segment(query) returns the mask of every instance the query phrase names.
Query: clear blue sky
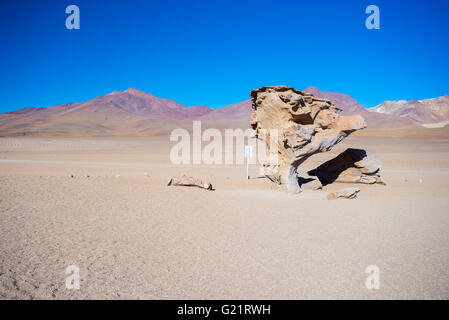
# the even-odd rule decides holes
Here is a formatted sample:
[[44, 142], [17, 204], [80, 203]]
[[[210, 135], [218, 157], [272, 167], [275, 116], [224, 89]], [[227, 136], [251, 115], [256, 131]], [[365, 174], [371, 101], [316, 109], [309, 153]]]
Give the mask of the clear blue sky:
[[[250, 89], [266, 85], [284, 84], [302, 89], [310, 85], [328, 91], [347, 93], [366, 106], [371, 107], [385, 100], [420, 99], [449, 94], [449, 0], [402, 1], [398, 0], [289, 1], [203, 0], [170, 1], [132, 0], [127, 1], [99, 0], [0, 0], [0, 111], [4, 112], [26, 107], [46, 107], [69, 102], [81, 102], [109, 92], [135, 87], [161, 97], [173, 99], [187, 106], [203, 104], [213, 107], [220, 107], [249, 98]], [[366, 30], [365, 25], [365, 7], [375, 3], [380, 9], [380, 30]], [[79, 5], [81, 16], [80, 30], [67, 30], [65, 7], [71, 4]]]

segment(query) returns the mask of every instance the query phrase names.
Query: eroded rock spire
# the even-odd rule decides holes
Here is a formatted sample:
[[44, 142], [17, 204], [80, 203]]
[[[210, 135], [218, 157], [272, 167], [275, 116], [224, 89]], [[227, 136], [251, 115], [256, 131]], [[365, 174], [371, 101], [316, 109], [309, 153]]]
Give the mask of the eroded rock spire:
[[[292, 87], [282, 86], [274, 86], [270, 87], [264, 87], [251, 91], [253, 113], [251, 117], [251, 124], [256, 137], [265, 141], [269, 158], [263, 165], [266, 176], [276, 183], [286, 185], [289, 192], [300, 192], [297, 173], [298, 166], [313, 154], [328, 151], [336, 144], [341, 141], [351, 133], [366, 127], [366, 123], [363, 117], [359, 115], [339, 117], [340, 110], [331, 101], [317, 98], [312, 94], [296, 90]], [[266, 132], [271, 132], [277, 130], [277, 141], [273, 141]]]

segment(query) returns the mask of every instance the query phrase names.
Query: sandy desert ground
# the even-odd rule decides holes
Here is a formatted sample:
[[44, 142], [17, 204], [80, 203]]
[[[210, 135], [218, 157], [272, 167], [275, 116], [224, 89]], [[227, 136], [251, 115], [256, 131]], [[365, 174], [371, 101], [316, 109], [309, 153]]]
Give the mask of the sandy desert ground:
[[[0, 138], [0, 297], [7, 299], [343, 299], [351, 298], [362, 299], [449, 299], [449, 139], [417, 138], [359, 137], [347, 138], [330, 152], [314, 156], [303, 165], [310, 170], [349, 147], [359, 147], [375, 153], [385, 163], [381, 173], [387, 185], [359, 185], [361, 192], [356, 200], [326, 200], [329, 191], [345, 188], [348, 184], [332, 184], [319, 191], [305, 190], [302, 194], [293, 195], [273, 190], [268, 180], [257, 178], [258, 171], [254, 165], [249, 171], [253, 179], [245, 180], [244, 166], [173, 166], [169, 160], [170, 143], [167, 138]], [[180, 172], [210, 180], [217, 190], [209, 191], [186, 187], [166, 187], [168, 179]], [[80, 290], [68, 290], [65, 285], [66, 267], [74, 264], [80, 268]], [[380, 267], [380, 290], [367, 290], [365, 269], [369, 264]]]

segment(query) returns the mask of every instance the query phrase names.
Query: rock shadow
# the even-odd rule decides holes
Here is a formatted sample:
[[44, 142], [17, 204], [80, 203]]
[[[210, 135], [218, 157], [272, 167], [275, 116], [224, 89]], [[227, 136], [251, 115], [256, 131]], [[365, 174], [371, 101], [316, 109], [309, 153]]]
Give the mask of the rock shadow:
[[366, 157], [367, 153], [365, 150], [361, 149], [348, 148], [343, 152], [336, 157], [322, 164], [316, 168], [307, 172], [311, 176], [316, 176], [320, 181], [323, 186], [325, 186], [334, 182], [335, 182], [342, 172], [350, 168], [356, 168], [355, 163], [360, 161]]

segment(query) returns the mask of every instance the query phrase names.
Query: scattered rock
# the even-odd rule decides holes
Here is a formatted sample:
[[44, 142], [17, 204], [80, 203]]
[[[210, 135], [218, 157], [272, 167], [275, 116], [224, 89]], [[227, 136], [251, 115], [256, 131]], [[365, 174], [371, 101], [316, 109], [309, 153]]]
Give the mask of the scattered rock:
[[[264, 87], [251, 91], [253, 112], [251, 116], [251, 125], [254, 130], [254, 136], [266, 143], [268, 154], [267, 161], [263, 164], [264, 175], [277, 184], [286, 185], [289, 192], [300, 192], [301, 189], [298, 182], [297, 169], [307, 158], [316, 153], [328, 151], [336, 144], [341, 141], [351, 133], [366, 127], [366, 123], [362, 116], [358, 115], [342, 117], [338, 114], [342, 111], [338, 108], [330, 100], [320, 99], [309, 93], [296, 90], [291, 87], [279, 86]], [[277, 133], [274, 138], [272, 132]]]
[[380, 169], [382, 166], [382, 162], [373, 154], [361, 149], [354, 149], [350, 148], [347, 149], [336, 157], [324, 163], [315, 169], [308, 172], [309, 175], [317, 177], [323, 185], [326, 185], [335, 182], [372, 184], [376, 183], [386, 185], [381, 179], [379, 173]]
[[196, 179], [196, 178], [184, 175], [180, 175], [182, 176], [171, 178], [168, 183], [168, 186], [194, 186], [208, 190], [214, 190], [211, 184], [207, 182], [208, 183], [204, 183], [202, 180]]
[[336, 199], [340, 198], [353, 199], [357, 197], [357, 193], [360, 192], [360, 189], [356, 188], [348, 188], [344, 189], [330, 193], [329, 193], [327, 197], [329, 200]]

